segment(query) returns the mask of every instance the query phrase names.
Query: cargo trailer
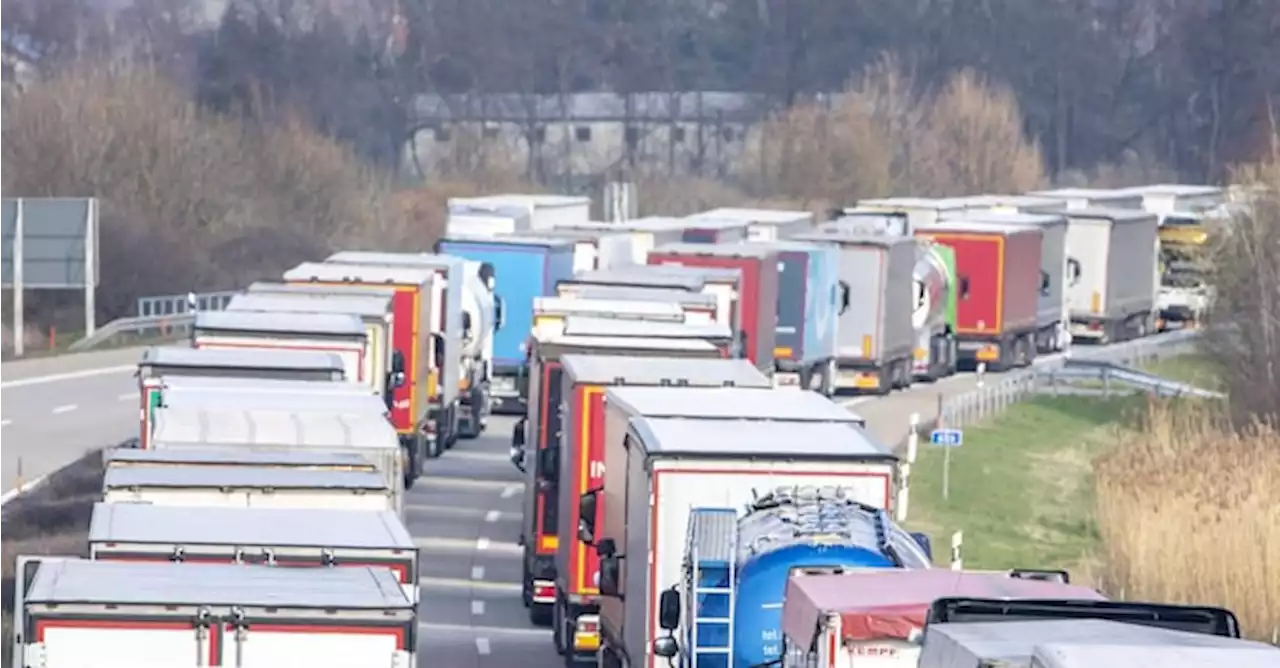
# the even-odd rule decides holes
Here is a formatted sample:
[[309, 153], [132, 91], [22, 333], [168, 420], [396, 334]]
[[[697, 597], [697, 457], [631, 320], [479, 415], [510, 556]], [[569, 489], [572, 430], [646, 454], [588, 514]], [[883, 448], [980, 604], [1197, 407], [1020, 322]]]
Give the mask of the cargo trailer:
[[532, 325], [532, 307], [534, 298], [555, 295], [558, 282], [573, 276], [574, 244], [571, 240], [518, 236], [506, 236], [490, 239], [441, 239], [436, 245], [436, 252], [452, 255], [487, 264], [493, 268], [492, 287], [502, 311], [493, 340], [493, 358], [490, 400], [493, 412], [519, 414], [526, 408], [521, 401], [519, 389], [525, 381], [527, 352], [524, 346]]
[[733, 331], [740, 334], [744, 330], [742, 305], [744, 278], [743, 271], [739, 268], [708, 266], [689, 266], [678, 264], [647, 264], [640, 270], [647, 274], [659, 274], [668, 276], [685, 277], [701, 283], [698, 292], [714, 296], [717, 301], [716, 322], [728, 324]]
[[[740, 509], [780, 488], [793, 488], [798, 495], [828, 487], [858, 509], [865, 508], [873, 526], [883, 532], [882, 511], [890, 503], [897, 473], [896, 457], [859, 427], [857, 417], [817, 394], [787, 390], [616, 387], [605, 390], [604, 487], [580, 499], [579, 539], [592, 544], [599, 556], [601, 665], [651, 667], [662, 664], [654, 649], [656, 639], [716, 620], [691, 618], [697, 601], [659, 606], [672, 595], [659, 592], [690, 582], [686, 564], [700, 559], [697, 552], [690, 554], [691, 518], [699, 509], [721, 509], [730, 521], [702, 558], [733, 562], [743, 553], [766, 546], [771, 534], [738, 523]], [[786, 580], [767, 578], [762, 586], [778, 590], [755, 592], [762, 605], [780, 599]], [[741, 620], [746, 635], [761, 643], [767, 614], [757, 612], [755, 621]], [[885, 537], [911, 553], [917, 566], [927, 566], [927, 558], [916, 548], [900, 543], [900, 530]], [[735, 639], [734, 618], [723, 619], [727, 611], [720, 611], [719, 633]], [[659, 607], [680, 609], [680, 620], [672, 620]], [[683, 653], [697, 657], [699, 637]], [[784, 573], [790, 571], [788, 562], [778, 564]], [[727, 586], [736, 586], [732, 569]], [[597, 516], [598, 498], [604, 502]]]
[[1073, 338], [1106, 344], [1144, 336], [1156, 330], [1155, 310], [1159, 281], [1158, 250], [1158, 222], [1155, 214], [1139, 211], [1102, 209], [1068, 210], [1067, 253], [1068, 301], [1070, 305], [1070, 332]]
[[392, 346], [393, 314], [391, 297], [329, 296], [322, 299], [310, 297], [296, 297], [285, 295], [262, 295], [240, 294], [232, 297], [225, 307], [226, 311], [236, 311], [290, 313], [328, 313], [357, 315], [365, 326], [365, 340], [363, 382], [376, 389], [379, 393], [389, 395], [391, 389], [388, 385]]
[[730, 208], [717, 208], [690, 216], [685, 220], [712, 220], [739, 221], [747, 224], [747, 241], [778, 241], [785, 240], [795, 235], [810, 231], [814, 228], [815, 220], [812, 212], [783, 210]]
[[748, 240], [748, 223], [740, 220], [722, 219], [699, 216], [692, 216], [684, 219], [685, 228], [681, 239], [682, 243], [718, 244], [743, 242]]
[[867, 569], [838, 573], [796, 573], [789, 578], [783, 605], [783, 631], [788, 665], [811, 665], [826, 668], [856, 668], [874, 656], [883, 668], [915, 668], [921, 650], [915, 636], [923, 629], [931, 602], [944, 596], [978, 596], [1007, 599], [1069, 598], [1083, 600], [1103, 600], [1102, 595], [1086, 587], [1024, 577], [1021, 571], [981, 572], [940, 569], [905, 570]]
[[531, 227], [532, 213], [528, 207], [500, 197], [482, 196], [478, 197], [455, 197], [447, 199], [446, 235], [459, 234], [471, 236], [490, 236], [528, 231]]
[[563, 333], [566, 320], [570, 317], [579, 317], [636, 321], [650, 321], [683, 324], [685, 320], [685, 312], [678, 304], [647, 301], [634, 301], [556, 297], [541, 297], [534, 299], [532, 337], [548, 337]]
[[647, 263], [651, 265], [681, 265], [687, 267], [708, 267], [741, 271], [738, 305], [740, 314], [741, 330], [738, 335], [745, 357], [768, 375], [774, 372], [774, 359], [779, 271], [778, 251], [767, 248], [739, 244], [723, 246], [692, 244], [672, 244], [655, 249], [650, 254]]
[[733, 333], [721, 323], [696, 324], [639, 320], [622, 320], [610, 318], [596, 318], [584, 316], [571, 316], [566, 319], [563, 330], [563, 335], [630, 339], [634, 338], [676, 340], [692, 340], [705, 341], [715, 346], [722, 358], [738, 358], [744, 356]]
[[1119, 209], [1143, 209], [1143, 199], [1141, 194], [1136, 193], [1130, 188], [1113, 189], [1091, 188], [1063, 188], [1030, 192], [1031, 196], [1054, 198], [1064, 200], [1067, 209], [1104, 208]]
[[298, 450], [291, 451], [277, 450], [258, 451], [232, 446], [212, 446], [188, 445], [181, 448], [170, 448], [145, 450], [121, 447], [104, 449], [104, 469], [138, 467], [173, 468], [197, 468], [202, 466], [259, 468], [297, 470], [377, 472], [377, 467], [368, 459], [360, 454], [352, 453]]
[[454, 416], [432, 398], [438, 396], [445, 359], [443, 355], [444, 333], [433, 327], [433, 315], [439, 309], [435, 299], [441, 294], [436, 273], [430, 269], [365, 265], [318, 263], [303, 263], [284, 273], [283, 278], [288, 284], [339, 285], [384, 290], [391, 287], [396, 293], [393, 303], [393, 346], [391, 368], [395, 389], [391, 416], [407, 458], [407, 483], [411, 484], [420, 474], [423, 459], [439, 455], [449, 442], [438, 437], [453, 421]]
[[913, 378], [920, 381], [929, 382], [955, 374], [958, 363], [958, 343], [955, 332], [958, 291], [955, 252], [951, 247], [924, 239], [916, 239], [916, 261], [913, 273], [914, 294], [912, 324], [916, 334], [916, 340], [912, 366]]
[[678, 290], [697, 293], [703, 292], [706, 284], [705, 279], [699, 276], [679, 275], [668, 272], [649, 271], [646, 264], [605, 270], [599, 270], [579, 273], [569, 278], [559, 281], [557, 288], [558, 297], [576, 297], [582, 290], [604, 287], [614, 287], [671, 290]]
[[496, 331], [496, 298], [487, 280], [494, 272], [492, 265], [448, 256], [423, 253], [394, 253], [343, 251], [330, 256], [325, 263], [422, 268], [434, 270], [439, 280], [432, 284], [436, 292], [432, 299], [439, 306], [432, 314], [432, 332], [443, 332], [443, 355], [447, 362], [443, 367], [438, 393], [432, 401], [452, 412], [455, 418], [442, 427], [449, 430], [444, 440], [447, 447], [459, 437], [476, 438], [483, 432], [489, 410], [490, 378], [493, 338]]
[[[1059, 213], [1067, 209], [1067, 202], [1060, 198], [1031, 195], [994, 195], [988, 194], [958, 198], [964, 202], [967, 211], [986, 211], [995, 213], [1014, 214], [1032, 214]], [[953, 217], [959, 215], [958, 212], [949, 212], [943, 217]]]
[[815, 390], [828, 397], [834, 393], [837, 375], [837, 341], [840, 250], [832, 245], [790, 240], [750, 243], [778, 251], [779, 288], [776, 303], [776, 320], [774, 356], [778, 385]]
[[[512, 461], [525, 476], [522, 541], [524, 548], [522, 578], [524, 604], [529, 608], [531, 621], [545, 625], [551, 623], [552, 605], [555, 601], [555, 560], [560, 538], [558, 475], [560, 469], [555, 460], [564, 436], [566, 399], [563, 394], [562, 355], [596, 353], [633, 356], [641, 358], [716, 358], [721, 354], [718, 349], [704, 341], [693, 339], [682, 341], [640, 337], [623, 338], [564, 335], [534, 336], [531, 352], [531, 368], [528, 415], [514, 427], [512, 441]], [[525, 455], [528, 442], [534, 444], [532, 461]]]
[[415, 602], [406, 597], [390, 570], [383, 568], [248, 568], [235, 564], [123, 563], [50, 557], [18, 557], [17, 569], [24, 584], [15, 591], [14, 664], [25, 666], [119, 668], [170, 666], [242, 667], [249, 666], [307, 666], [311, 668], [348, 668], [352, 666], [416, 666], [418, 624]]
[[915, 262], [915, 243], [911, 238], [884, 234], [874, 235], [828, 228], [812, 234], [799, 236], [796, 240], [837, 246], [840, 254], [839, 269], [837, 369], [836, 388], [887, 394], [894, 389], [910, 387], [912, 381], [912, 362], [916, 336], [912, 321], [912, 279]]
[[1036, 227], [950, 221], [942, 221], [926, 229], [917, 229], [916, 235], [951, 247], [955, 252], [959, 291], [956, 326], [960, 363], [971, 366], [982, 364], [993, 372], [1031, 364], [1036, 354], [1037, 315], [1040, 295], [1048, 282], [1041, 269], [1042, 231]]
[[670, 289], [633, 287], [627, 286], [581, 286], [561, 296], [568, 298], [617, 300], [624, 301], [670, 303], [678, 305], [684, 313], [686, 324], [704, 324], [716, 321], [718, 302], [716, 296], [704, 293]]
[[535, 231], [553, 229], [566, 225], [585, 223], [590, 220], [590, 198], [585, 197], [544, 194], [498, 194], [471, 198], [454, 198], [449, 201], [451, 214], [455, 209], [462, 213], [464, 206], [472, 211], [488, 209], [497, 212], [512, 210], [520, 212], [526, 216], [528, 230]]
[[[1236, 668], [1280, 668], [1280, 648], [1257, 642], [1225, 639], [1205, 645], [1195, 638], [1195, 642], [1160, 644], [1114, 638], [1099, 638], [1066, 643], [1048, 642], [1037, 645], [1031, 656], [1031, 666], [1036, 668], [1210, 668], [1218, 666]], [[1180, 640], [1191, 640], [1186, 635]]]
[[198, 349], [236, 349], [303, 350], [329, 352], [339, 355], [343, 360], [347, 378], [360, 383], [367, 383], [365, 358], [366, 334], [364, 325], [357, 315], [328, 313], [270, 313], [243, 311], [205, 311], [196, 313], [191, 332], [192, 347]]
[[[281, 508], [324, 509], [328, 511], [395, 511], [394, 495], [381, 473], [374, 469], [351, 470], [292, 466], [255, 466], [239, 462], [225, 465], [206, 463], [195, 465], [111, 465], [105, 471], [103, 477], [103, 502], [115, 504], [145, 504], [158, 506], [244, 508]], [[169, 448], [166, 450], [183, 450], [187, 448]]]
[[1037, 329], [1035, 337], [1037, 352], [1043, 354], [1064, 350], [1068, 345], [1069, 306], [1067, 302], [1067, 283], [1066, 250], [1067, 220], [1062, 214], [1003, 213], [998, 210], [990, 211], [974, 210], [945, 219], [978, 225], [1023, 226], [1038, 228], [1042, 235], [1040, 288], [1037, 301]]
[[574, 273], [634, 265], [634, 237], [626, 233], [613, 231], [562, 228], [549, 230], [538, 230], [537, 236], [567, 239], [574, 243], [574, 256], [573, 269]]
[[[562, 355], [562, 398], [567, 409], [562, 437], [552, 445], [557, 451], [558, 468], [553, 481], [557, 489], [558, 517], [566, 519], [561, 524], [571, 530], [579, 524], [578, 508], [580, 496], [603, 485], [605, 409], [604, 395], [607, 388], [620, 386], [721, 387], [772, 389], [772, 381], [744, 360], [657, 358], [574, 353]], [[558, 542], [555, 563], [555, 608], [553, 612], [553, 639], [559, 652], [585, 659], [598, 649], [599, 558], [594, 550], [569, 535]], [[604, 500], [598, 500], [594, 522], [598, 519]]]
[[372, 567], [390, 569], [408, 599], [418, 603], [419, 554], [412, 538], [396, 513], [384, 509], [335, 512], [331, 509], [272, 507], [189, 507], [135, 504], [98, 503], [93, 506], [88, 537], [89, 557], [95, 561], [221, 563], [289, 568]]
[[657, 246], [683, 241], [685, 227], [683, 220], [675, 218], [647, 217], [614, 223], [594, 222], [559, 226], [559, 229], [601, 231], [629, 234], [632, 238], [632, 264], [643, 265], [649, 252]]
[[816, 227], [819, 231], [833, 230], [854, 234], [875, 235], [910, 236], [912, 232], [911, 220], [906, 212], [898, 211], [865, 210], [854, 207], [833, 212], [832, 218]]
[[1141, 208], [1151, 213], [1163, 216], [1179, 213], [1201, 213], [1213, 210], [1226, 202], [1226, 194], [1223, 188], [1214, 186], [1175, 184], [1161, 184], [1127, 188], [1126, 193], [1141, 197], [1142, 201]]
[[391, 424], [383, 416], [365, 414], [353, 415], [277, 410], [171, 408], [157, 412], [151, 445], [158, 449], [189, 446], [233, 446], [252, 451], [312, 451], [359, 454], [374, 463], [394, 493], [396, 510], [402, 513], [406, 477], [407, 457]]
[[937, 222], [946, 214], [965, 210], [968, 205], [964, 197], [948, 198], [891, 197], [885, 198], [859, 200], [854, 208], [861, 212], [906, 213], [912, 231], [921, 227], [929, 226]]

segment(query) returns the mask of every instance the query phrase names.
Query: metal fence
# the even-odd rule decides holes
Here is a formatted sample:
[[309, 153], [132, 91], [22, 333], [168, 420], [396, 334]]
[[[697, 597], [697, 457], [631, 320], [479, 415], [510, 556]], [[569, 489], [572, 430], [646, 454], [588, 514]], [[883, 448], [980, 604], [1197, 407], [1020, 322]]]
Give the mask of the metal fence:
[[212, 311], [223, 310], [237, 291], [224, 291], [205, 293], [191, 293], [176, 295], [166, 295], [142, 297], [137, 300], [137, 316], [142, 318], [167, 316], [181, 314], [193, 311]]

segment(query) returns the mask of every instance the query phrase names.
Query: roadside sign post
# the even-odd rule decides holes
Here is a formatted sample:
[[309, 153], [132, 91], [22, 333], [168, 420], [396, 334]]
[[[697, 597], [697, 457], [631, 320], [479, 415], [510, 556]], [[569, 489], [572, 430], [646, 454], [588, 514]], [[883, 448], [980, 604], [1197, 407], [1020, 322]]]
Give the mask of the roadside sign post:
[[932, 445], [944, 448], [943, 495], [944, 500], [949, 500], [949, 486], [951, 459], [951, 450], [963, 446], [963, 431], [959, 429], [951, 429], [939, 428], [931, 431], [930, 440]]

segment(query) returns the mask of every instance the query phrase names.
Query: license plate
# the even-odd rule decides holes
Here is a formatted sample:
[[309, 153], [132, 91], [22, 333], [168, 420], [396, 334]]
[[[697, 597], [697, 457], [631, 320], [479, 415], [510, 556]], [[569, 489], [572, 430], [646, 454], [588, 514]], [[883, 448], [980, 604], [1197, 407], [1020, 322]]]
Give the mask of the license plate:
[[774, 378], [776, 387], [783, 387], [800, 386], [800, 378], [798, 374], [784, 373], [777, 373]]
[[493, 387], [498, 390], [502, 390], [513, 391], [515, 388], [515, 379], [504, 377], [499, 377], [494, 379], [493, 380]]

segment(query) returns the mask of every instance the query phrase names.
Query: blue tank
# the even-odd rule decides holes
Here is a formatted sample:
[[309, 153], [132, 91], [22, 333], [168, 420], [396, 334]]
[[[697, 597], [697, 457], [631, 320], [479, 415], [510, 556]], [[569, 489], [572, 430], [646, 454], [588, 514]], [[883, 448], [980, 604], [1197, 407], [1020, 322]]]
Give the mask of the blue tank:
[[[853, 501], [833, 490], [782, 488], [754, 501], [742, 518], [730, 509], [700, 509], [693, 511], [690, 527], [688, 564], [701, 564], [689, 571], [685, 590], [692, 599], [685, 622], [693, 668], [747, 668], [779, 659], [783, 651], [781, 621], [783, 600], [788, 579], [797, 569], [836, 570], [843, 568], [930, 568], [930, 559], [914, 538], [891, 521], [883, 511]], [[704, 558], [725, 551], [727, 536], [733, 536], [732, 563]], [[732, 591], [732, 615], [727, 615], [730, 597]], [[732, 659], [723, 651], [731, 646]], [[722, 543], [718, 550], [709, 541]]]

